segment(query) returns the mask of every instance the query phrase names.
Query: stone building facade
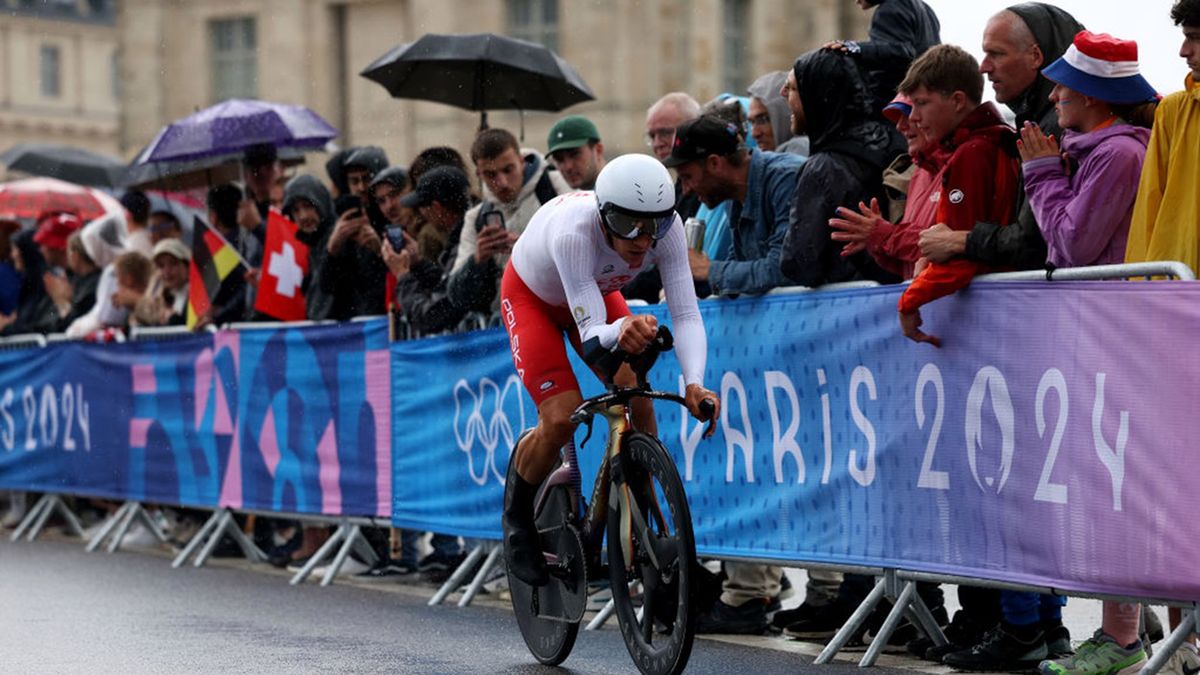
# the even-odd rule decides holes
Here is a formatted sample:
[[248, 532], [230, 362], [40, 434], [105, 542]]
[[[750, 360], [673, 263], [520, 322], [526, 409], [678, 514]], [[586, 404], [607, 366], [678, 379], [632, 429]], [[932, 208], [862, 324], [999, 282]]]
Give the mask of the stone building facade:
[[119, 126], [121, 100], [116, 13], [112, 0], [0, 0], [0, 150], [20, 142], [47, 142], [64, 144], [116, 155], [120, 149]]
[[[119, 0], [117, 24], [123, 57], [120, 144], [126, 157], [148, 142], [163, 124], [227, 97], [249, 97], [310, 106], [341, 130], [340, 145], [380, 144], [395, 163], [406, 163], [420, 148], [447, 143], [465, 152], [479, 123], [479, 114], [438, 104], [392, 99], [381, 86], [359, 76], [359, 72], [390, 48], [429, 33], [497, 32], [547, 43], [574, 67], [595, 92], [597, 100], [570, 108], [566, 113], [585, 114], [597, 123], [611, 154], [646, 149], [642, 139], [646, 107], [665, 92], [686, 90], [702, 102], [724, 91], [742, 92], [755, 76], [770, 69], [788, 68], [795, 56], [832, 38], [864, 36], [869, 17], [848, 0]], [[525, 145], [544, 149], [546, 133], [560, 113], [528, 112], [524, 116]], [[491, 112], [489, 122], [519, 133], [521, 118], [515, 111]]]

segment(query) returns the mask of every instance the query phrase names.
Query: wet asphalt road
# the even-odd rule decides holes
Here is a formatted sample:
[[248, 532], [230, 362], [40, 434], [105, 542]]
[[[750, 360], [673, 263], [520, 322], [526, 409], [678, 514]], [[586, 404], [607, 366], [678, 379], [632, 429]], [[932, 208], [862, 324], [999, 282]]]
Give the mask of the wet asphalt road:
[[[454, 606], [426, 607], [432, 588], [384, 589], [350, 584], [287, 586], [287, 576], [225, 563], [199, 569], [172, 570], [164, 554], [129, 552], [86, 554], [78, 542], [46, 540], [15, 544], [0, 540], [0, 673], [636, 673], [616, 628], [582, 633], [570, 658], [558, 670], [537, 665], [525, 650], [510, 611], [493, 602], [461, 609]], [[814, 673], [850, 675], [850, 665], [811, 667], [811, 656], [741, 644], [698, 639], [687, 673]], [[893, 675], [909, 671], [875, 668], [871, 675]]]

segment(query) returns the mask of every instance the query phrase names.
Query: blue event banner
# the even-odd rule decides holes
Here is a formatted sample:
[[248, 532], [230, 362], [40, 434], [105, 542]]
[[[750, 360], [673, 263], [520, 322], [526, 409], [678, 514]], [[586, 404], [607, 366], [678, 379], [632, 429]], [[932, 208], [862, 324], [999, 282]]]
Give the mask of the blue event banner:
[[[1200, 285], [1185, 283], [1059, 282], [985, 284], [925, 307], [926, 330], [943, 338], [943, 348], [909, 342], [899, 334], [896, 287], [701, 302], [709, 343], [705, 384], [722, 395], [723, 413], [714, 439], [701, 440], [702, 426], [668, 403], [657, 404], [660, 435], [674, 456], [688, 492], [700, 551], [708, 554], [783, 560], [847, 563], [977, 576], [1074, 590], [1184, 599], [1200, 598], [1200, 582], [1189, 566], [1198, 545], [1180, 525], [1200, 504], [1190, 473], [1190, 449], [1200, 429], [1194, 410], [1200, 379], [1186, 354], [1200, 326]], [[496, 330], [392, 345], [396, 525], [491, 539], [499, 538], [503, 477], [512, 444], [522, 428], [534, 426], [537, 414], [514, 372], [504, 332]], [[604, 434], [596, 434], [580, 452], [586, 491], [597, 467]], [[651, 378], [658, 388], [683, 390], [677, 362], [667, 356]], [[575, 362], [586, 396], [600, 390], [594, 378]], [[661, 307], [644, 310], [668, 321]]]
[[181, 505], [336, 515], [389, 516], [391, 512], [391, 394], [385, 321], [380, 320], [335, 326], [299, 328], [272, 327], [118, 345], [67, 343], [0, 353], [0, 487]]

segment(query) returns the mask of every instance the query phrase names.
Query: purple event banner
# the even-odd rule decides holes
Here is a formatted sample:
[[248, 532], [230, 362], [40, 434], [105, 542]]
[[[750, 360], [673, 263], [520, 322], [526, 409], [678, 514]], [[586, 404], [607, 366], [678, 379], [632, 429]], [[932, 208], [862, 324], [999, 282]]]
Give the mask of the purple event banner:
[[[1200, 545], [1189, 524], [1200, 509], [1193, 446], [1200, 435], [1200, 368], [1187, 355], [1200, 332], [1200, 284], [1189, 282], [982, 283], [924, 308], [926, 330], [943, 338], [941, 350], [902, 338], [896, 316], [897, 287], [701, 302], [709, 343], [705, 384], [722, 395], [723, 413], [714, 439], [700, 439], [701, 426], [668, 404], [657, 405], [660, 435], [677, 462], [691, 503], [699, 551], [711, 555], [867, 565], [986, 578], [1075, 591], [1187, 600], [1200, 599], [1200, 576], [1193, 567]], [[471, 536], [498, 537], [501, 483], [511, 438], [537, 418], [527, 395], [514, 378], [506, 339], [500, 330], [392, 345], [393, 385], [395, 418], [423, 420], [395, 442], [395, 524]], [[658, 388], [680, 389], [678, 364], [668, 355], [651, 376]], [[603, 442], [595, 436], [580, 453], [585, 485], [591, 481]], [[587, 393], [595, 393], [594, 379], [578, 368]]]

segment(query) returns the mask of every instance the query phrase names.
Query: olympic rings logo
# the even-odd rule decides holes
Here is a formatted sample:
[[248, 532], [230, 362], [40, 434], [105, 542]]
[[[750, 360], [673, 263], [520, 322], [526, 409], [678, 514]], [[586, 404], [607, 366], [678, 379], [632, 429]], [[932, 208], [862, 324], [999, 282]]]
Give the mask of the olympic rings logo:
[[[511, 451], [520, 431], [525, 428], [525, 413], [522, 397], [523, 386], [517, 375], [509, 375], [502, 388], [489, 378], [480, 379], [478, 390], [473, 389], [466, 379], [460, 379], [453, 388], [455, 405], [454, 432], [459, 449], [467, 455], [469, 475], [474, 482], [481, 486], [487, 483], [489, 471], [503, 485], [505, 472], [496, 466], [496, 449], [501, 446]], [[477, 470], [475, 447], [477, 442], [483, 447], [484, 455]], [[514, 406], [517, 412], [518, 425], [514, 428], [507, 413]]]

